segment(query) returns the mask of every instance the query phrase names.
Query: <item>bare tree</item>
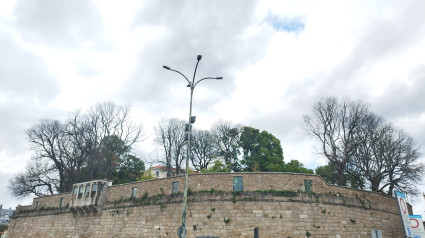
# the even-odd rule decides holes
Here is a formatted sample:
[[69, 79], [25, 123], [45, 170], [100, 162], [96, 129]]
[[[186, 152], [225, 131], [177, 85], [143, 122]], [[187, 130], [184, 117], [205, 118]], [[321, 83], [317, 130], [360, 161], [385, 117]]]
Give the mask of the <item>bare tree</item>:
[[33, 194], [36, 196], [41, 196], [47, 194], [54, 194], [54, 192], [59, 190], [60, 182], [57, 176], [57, 171], [55, 166], [51, 163], [36, 159], [32, 159], [32, 161], [28, 164], [27, 164], [25, 172], [18, 173], [15, 177], [10, 180], [9, 188], [12, 193], [12, 195], [18, 198], [23, 198]]
[[[112, 103], [105, 103], [103, 104], [98, 104], [87, 113], [76, 112], [71, 114], [71, 118], [64, 123], [52, 120], [44, 120], [27, 131], [27, 135], [32, 149], [35, 153], [34, 160], [41, 161], [46, 161], [54, 167], [54, 170], [46, 170], [43, 176], [52, 177], [57, 177], [59, 186], [53, 192], [62, 192], [71, 191], [73, 183], [79, 182], [83, 179], [110, 178], [111, 172], [116, 166], [104, 167], [111, 163], [109, 156], [119, 157], [125, 153], [129, 152], [133, 144], [141, 140], [142, 127], [132, 123], [128, 117], [129, 107], [122, 107]], [[29, 176], [22, 176], [18, 175], [21, 179], [26, 178], [30, 178], [30, 169], [24, 173]], [[122, 147], [121, 149], [113, 148], [119, 145]], [[103, 171], [103, 173], [96, 173], [96, 171]]]
[[321, 153], [328, 158], [331, 166], [335, 171], [337, 184], [342, 185], [349, 183], [358, 182], [361, 189], [364, 179], [371, 190], [392, 195], [395, 188], [411, 195], [417, 194], [415, 186], [421, 179], [424, 172], [423, 164], [418, 161], [420, 155], [419, 150], [411, 137], [403, 131], [386, 122], [380, 117], [369, 111], [367, 105], [361, 102], [353, 102], [346, 99], [340, 101], [335, 98], [325, 98], [314, 105], [312, 114], [303, 117], [308, 133], [321, 141]]
[[[110, 157], [113, 154], [120, 156], [128, 152], [133, 144], [140, 141], [141, 139], [142, 128], [139, 126], [132, 123], [129, 117], [130, 106], [117, 106], [116, 104], [108, 102], [109, 103], [99, 104], [94, 107], [85, 115], [80, 118], [80, 127], [77, 126], [80, 133], [83, 137], [89, 150], [87, 160], [89, 171], [91, 172], [90, 179], [97, 177], [99, 176], [93, 173], [96, 171], [110, 171], [110, 169], [116, 167], [112, 165], [114, 158]], [[113, 153], [111, 154], [110, 146], [115, 146]], [[110, 177], [110, 173], [106, 176], [106, 177]], [[120, 148], [117, 147], [121, 144]]]
[[388, 140], [392, 133], [392, 127], [385, 124], [382, 118], [372, 113], [371, 113], [365, 117], [364, 123], [360, 130], [358, 130], [355, 136], [356, 142], [356, 152], [349, 163], [368, 181], [370, 189], [373, 191], [378, 191], [383, 192], [380, 186], [385, 177], [388, 175], [386, 165], [387, 167], [385, 154], [391, 151], [391, 142]]
[[398, 129], [393, 132], [393, 136], [391, 142], [392, 148], [391, 153], [385, 153], [385, 157], [388, 174], [388, 176], [382, 188], [388, 187], [387, 193], [391, 195], [395, 189], [399, 190], [414, 196], [419, 195], [416, 186], [422, 179], [424, 172], [424, 165], [418, 161], [420, 156], [419, 149], [412, 138], [402, 130]]
[[337, 98], [330, 97], [322, 99], [313, 106], [311, 115], [304, 115], [304, 122], [308, 133], [319, 140], [321, 144], [321, 148], [320, 152], [334, 165], [337, 170], [337, 185], [347, 185], [349, 178], [347, 175], [350, 161], [356, 150], [357, 146], [355, 138], [355, 135], [363, 124], [364, 118], [368, 111], [368, 106], [360, 101], [355, 102], [345, 99], [340, 101]]
[[164, 159], [160, 159], [160, 162], [164, 163], [167, 169], [167, 177], [171, 176], [172, 166], [171, 164], [172, 160], [172, 139], [170, 135], [171, 134], [168, 126], [168, 122], [164, 119], [162, 119], [155, 128], [156, 138], [155, 140], [157, 144], [161, 146], [163, 150], [164, 154]]
[[[170, 119], [162, 119], [155, 128], [156, 136], [155, 140], [158, 145], [162, 147], [164, 154], [164, 158], [159, 161], [164, 164], [167, 168], [167, 177], [180, 173], [182, 161], [184, 160], [186, 143], [185, 136], [185, 121], [175, 118]], [[172, 168], [173, 162], [175, 167], [175, 174], [172, 169]]]
[[[176, 175], [180, 174], [182, 170], [182, 164], [187, 155], [187, 150], [186, 148], [187, 142], [185, 138], [185, 122], [182, 120], [173, 120], [172, 125], [174, 129], [173, 138], [174, 149], [173, 150], [173, 156], [175, 167]], [[187, 169], [189, 168], [184, 168]]]
[[358, 148], [352, 162], [353, 166], [359, 169], [364, 177], [368, 180], [371, 190], [389, 194], [391, 196], [395, 188], [411, 195], [417, 195], [416, 184], [421, 180], [424, 170], [423, 164], [419, 163], [418, 160], [420, 153], [413, 140], [408, 134], [401, 130], [396, 128], [392, 124], [385, 123], [383, 119], [371, 113], [366, 119], [366, 122], [362, 130], [357, 133], [356, 138], [358, 142]]
[[208, 165], [215, 159], [217, 155], [217, 151], [214, 145], [214, 138], [211, 132], [206, 130], [194, 130], [193, 134], [192, 143], [192, 152], [194, 156], [191, 156], [192, 164], [195, 169], [199, 170], [204, 169], [208, 169]]
[[219, 120], [214, 124], [212, 128], [212, 132], [214, 137], [214, 143], [220, 157], [222, 157], [227, 167], [234, 171], [240, 171], [240, 163], [238, 160], [238, 156], [240, 152], [240, 148], [239, 144], [241, 132], [241, 126], [232, 123], [228, 121]]
[[[65, 130], [65, 126], [58, 121], [54, 120], [42, 120], [39, 124], [32, 126], [27, 132], [27, 136], [31, 146], [30, 148], [35, 152], [33, 159], [41, 161], [47, 159], [51, 161], [54, 165], [58, 174], [59, 180], [59, 184], [58, 188], [60, 192], [65, 191], [68, 186], [66, 182], [67, 166], [73, 162], [68, 160], [68, 158], [64, 152], [61, 148], [65, 146], [66, 142], [64, 142]], [[32, 166], [28, 166], [29, 171], [27, 172], [34, 174], [31, 170]], [[21, 176], [22, 180], [25, 176]], [[30, 174], [26, 177], [31, 177]]]

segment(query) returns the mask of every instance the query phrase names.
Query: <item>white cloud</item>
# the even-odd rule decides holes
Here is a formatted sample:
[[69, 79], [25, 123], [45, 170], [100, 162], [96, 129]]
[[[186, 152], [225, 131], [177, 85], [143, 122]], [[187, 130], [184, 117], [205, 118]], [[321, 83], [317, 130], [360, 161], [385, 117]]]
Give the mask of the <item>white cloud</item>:
[[[2, 117], [0, 127], [0, 168], [11, 167], [14, 172], [21, 170], [30, 152], [26, 145], [25, 131], [41, 118], [64, 119], [69, 111], [87, 108], [99, 102], [112, 101], [122, 104], [132, 103], [134, 120], [144, 124], [148, 138], [140, 146], [141, 150], [152, 150], [153, 127], [160, 118], [176, 117], [186, 121], [189, 104], [189, 91], [183, 78], [173, 72], [163, 70], [162, 65], [172, 66], [191, 78], [198, 53], [204, 56], [199, 65], [197, 76], [224, 76], [223, 81], [206, 81], [197, 86], [194, 97], [194, 114], [198, 116], [196, 127], [206, 129], [219, 118], [267, 130], [281, 140], [286, 160], [298, 159], [312, 169], [326, 161], [314, 152], [315, 141], [307, 137], [302, 127], [302, 115], [308, 113], [313, 103], [324, 96], [348, 96], [371, 103], [373, 110], [410, 133], [421, 145], [425, 145], [425, 126], [424, 73], [425, 51], [424, 2], [419, 0], [393, 1], [270, 1], [217, 1], [211, 2], [175, 1], [133, 1], [120, 2], [108, 0], [61, 2], [46, 0], [31, 4], [19, 0], [0, 3], [0, 93], [0, 107], [6, 116]], [[270, 17], [280, 24], [302, 23], [304, 27], [294, 30], [271, 24]]]

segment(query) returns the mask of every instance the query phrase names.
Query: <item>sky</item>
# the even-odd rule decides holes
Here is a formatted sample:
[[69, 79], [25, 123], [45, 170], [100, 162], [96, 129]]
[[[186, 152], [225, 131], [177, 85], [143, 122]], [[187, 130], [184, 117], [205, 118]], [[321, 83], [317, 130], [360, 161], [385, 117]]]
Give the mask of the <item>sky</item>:
[[[0, 2], [0, 203], [7, 207], [32, 203], [32, 199], [17, 200], [9, 195], [8, 182], [17, 172], [22, 171], [33, 154], [25, 134], [28, 129], [43, 119], [65, 120], [71, 112], [88, 109], [98, 103], [110, 101], [122, 105], [130, 104], [132, 121], [144, 125], [144, 141], [138, 144], [135, 149], [147, 155], [156, 154], [153, 128], [160, 119], [174, 117], [184, 120], [188, 118], [190, 91], [183, 77], [161, 67], [165, 64], [192, 78], [197, 55], [203, 55], [198, 67], [197, 78], [223, 76], [222, 81], [206, 80], [197, 86], [194, 93], [193, 114], [198, 116], [194, 128], [207, 129], [218, 119], [266, 130], [281, 140], [285, 161], [296, 159], [313, 169], [328, 162], [317, 152], [318, 142], [308, 136], [303, 126], [302, 116], [309, 113], [314, 103], [327, 96], [346, 97], [370, 104], [371, 110], [410, 134], [425, 153], [425, 21], [425, 1], [419, 0], [336, 1], [320, 0], [221, 0], [217, 1], [147, 0], [143, 1], [81, 0], [62, 1], [54, 0], [25, 1], [21, 0], [10, 0]], [[413, 202], [415, 213], [425, 215], [425, 201], [420, 197]], [[419, 184], [420, 193], [425, 192], [425, 185]], [[425, 154], [420, 159], [425, 162]]]

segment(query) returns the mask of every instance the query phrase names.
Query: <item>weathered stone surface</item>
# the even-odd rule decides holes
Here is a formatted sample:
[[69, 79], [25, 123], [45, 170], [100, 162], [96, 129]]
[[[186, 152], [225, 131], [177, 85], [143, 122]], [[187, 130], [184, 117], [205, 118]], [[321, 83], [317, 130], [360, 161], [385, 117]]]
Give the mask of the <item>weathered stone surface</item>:
[[[370, 229], [382, 229], [384, 237], [403, 237], [399, 215], [394, 198], [375, 193], [328, 185], [319, 176], [284, 173], [226, 173], [224, 174], [208, 174], [190, 175], [189, 186], [193, 194], [189, 196], [187, 223], [188, 237], [206, 236], [227, 237], [253, 237], [253, 228], [258, 227], [260, 231], [260, 237], [279, 237], [304, 238], [308, 232], [313, 237], [370, 237]], [[34, 199], [33, 206], [19, 208], [12, 218], [7, 238], [34, 237], [38, 238], [51, 237], [65, 238], [76, 237], [80, 238], [87, 237], [105, 238], [112, 237], [177, 237], [176, 232], [181, 223], [182, 195], [170, 195], [172, 181], [179, 181], [179, 191], [182, 192], [183, 176], [107, 187], [107, 202], [98, 213], [72, 213], [69, 208], [58, 208], [60, 198], [71, 194], [62, 194]], [[234, 175], [243, 176], [244, 193], [232, 193], [232, 183]], [[263, 191], [268, 189], [296, 191], [295, 196], [273, 195]], [[304, 179], [312, 180], [314, 194], [303, 193]], [[138, 194], [136, 200], [128, 200], [132, 187], [137, 187]], [[147, 192], [150, 198], [142, 201], [142, 196]], [[40, 204], [38, 209], [34, 208], [37, 200]], [[216, 192], [205, 192], [213, 188]]]

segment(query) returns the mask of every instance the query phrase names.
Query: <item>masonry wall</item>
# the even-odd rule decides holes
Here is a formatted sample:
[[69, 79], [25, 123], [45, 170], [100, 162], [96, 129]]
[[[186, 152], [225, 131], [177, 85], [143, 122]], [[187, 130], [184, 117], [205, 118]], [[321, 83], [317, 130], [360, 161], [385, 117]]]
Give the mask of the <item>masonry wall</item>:
[[[404, 237], [395, 198], [375, 193], [328, 185], [319, 176], [284, 173], [224, 173], [222, 174], [201, 174], [191, 175], [189, 187], [192, 193], [189, 197], [187, 223], [188, 237], [206, 236], [227, 237], [253, 237], [253, 227], [260, 228], [260, 237], [305, 237], [309, 234], [313, 237], [371, 237], [371, 229], [382, 229], [384, 237]], [[143, 237], [177, 237], [176, 231], [181, 222], [182, 194], [171, 195], [172, 182], [179, 181], [179, 192], [183, 191], [184, 176], [175, 177], [120, 185], [109, 187], [107, 191], [107, 203], [100, 214], [73, 214], [66, 208], [59, 209], [55, 204], [59, 204], [60, 195], [39, 198], [40, 206], [46, 205], [45, 209], [24, 209], [16, 211], [10, 225], [8, 237]], [[233, 176], [243, 176], [244, 193], [233, 193]], [[313, 194], [304, 193], [304, 179], [313, 180]], [[136, 199], [129, 199], [132, 187], [138, 187], [138, 195]], [[271, 194], [269, 189], [295, 191]]]

